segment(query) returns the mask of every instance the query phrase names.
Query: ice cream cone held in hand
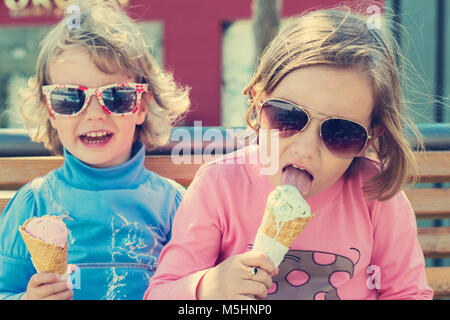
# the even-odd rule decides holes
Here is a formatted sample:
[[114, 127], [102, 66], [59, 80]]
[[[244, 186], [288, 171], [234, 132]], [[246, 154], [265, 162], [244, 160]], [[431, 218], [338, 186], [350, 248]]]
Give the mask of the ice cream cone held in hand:
[[57, 217], [48, 215], [40, 217], [35, 217], [27, 220], [19, 229], [23, 239], [31, 255], [33, 264], [38, 272], [51, 272], [61, 275], [65, 274], [67, 270], [68, 252], [68, 246], [67, 242], [68, 232], [66, 227], [63, 221]]
[[292, 244], [312, 218], [312, 215], [309, 206], [295, 186], [285, 184], [277, 187], [269, 194], [264, 216], [254, 243], [253, 250], [263, 251], [273, 262], [277, 266], [280, 264]]

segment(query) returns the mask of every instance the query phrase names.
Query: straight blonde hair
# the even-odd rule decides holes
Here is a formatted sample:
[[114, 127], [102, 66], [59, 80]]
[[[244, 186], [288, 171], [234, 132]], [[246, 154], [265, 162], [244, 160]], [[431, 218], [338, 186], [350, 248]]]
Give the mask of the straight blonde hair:
[[120, 70], [135, 78], [136, 82], [147, 83], [153, 97], [152, 101], [147, 107], [148, 111], [144, 123], [136, 128], [135, 138], [141, 140], [148, 150], [165, 144], [170, 136], [171, 127], [190, 109], [189, 87], [182, 87], [175, 83], [172, 75], [160, 68], [151, 54], [147, 41], [140, 31], [135, 22], [126, 15], [115, 1], [88, 0], [81, 0], [73, 3], [80, 9], [79, 26], [69, 28], [71, 16], [67, 16], [54, 27], [41, 42], [41, 48], [38, 58], [35, 77], [29, 79], [27, 88], [22, 91], [23, 100], [21, 106], [21, 112], [33, 141], [43, 143], [53, 154], [62, 154], [62, 145], [58, 137], [57, 131], [51, 126], [48, 116], [47, 109], [42, 93], [42, 86], [52, 83], [49, 77], [49, 66], [65, 50], [75, 47], [79, 47], [87, 49], [95, 65], [102, 71], [106, 73], [115, 73]]
[[[417, 176], [417, 166], [414, 153], [410, 144], [405, 137], [405, 127], [409, 127], [421, 150], [423, 147], [423, 140], [412, 119], [402, 93], [402, 81], [406, 81], [405, 75], [399, 70], [403, 70], [403, 59], [399, 46], [393, 38], [386, 24], [372, 29], [367, 22], [368, 17], [354, 12], [346, 6], [330, 9], [313, 11], [294, 17], [270, 44], [260, 58], [259, 63], [251, 80], [243, 91], [249, 98], [250, 107], [246, 117], [248, 125], [255, 130], [260, 130], [256, 119], [258, 103], [262, 94], [270, 94], [285, 76], [294, 70], [313, 65], [329, 65], [360, 70], [366, 74], [372, 83], [374, 99], [371, 128], [378, 127], [382, 129], [382, 133], [372, 146], [381, 164], [381, 172], [370, 179], [364, 187], [365, 194], [371, 200], [375, 199], [386, 200], [392, 197], [404, 187], [410, 173]], [[356, 173], [362, 162], [360, 158], [354, 158], [344, 177], [350, 177]]]

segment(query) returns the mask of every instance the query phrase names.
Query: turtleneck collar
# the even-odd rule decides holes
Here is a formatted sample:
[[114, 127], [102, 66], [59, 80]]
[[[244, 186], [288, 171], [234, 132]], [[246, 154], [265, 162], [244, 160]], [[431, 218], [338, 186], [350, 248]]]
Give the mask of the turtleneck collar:
[[93, 190], [106, 190], [128, 188], [136, 186], [143, 182], [147, 177], [149, 173], [145, 168], [143, 164], [145, 159], [145, 149], [141, 141], [136, 141], [132, 147], [131, 158], [126, 162], [116, 166], [104, 168], [91, 167], [77, 158], [64, 149], [64, 165], [57, 170], [57, 174], [67, 183], [80, 189]]

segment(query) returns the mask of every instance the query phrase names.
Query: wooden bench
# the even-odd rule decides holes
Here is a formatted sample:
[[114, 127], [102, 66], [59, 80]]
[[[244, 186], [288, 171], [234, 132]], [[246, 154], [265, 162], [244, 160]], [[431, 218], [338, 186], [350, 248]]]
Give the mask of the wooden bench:
[[[0, 214], [17, 189], [33, 179], [43, 175], [63, 164], [62, 157], [38, 156], [31, 157], [0, 157]], [[405, 191], [414, 208], [417, 220], [432, 219], [450, 219], [450, 188], [418, 188]], [[430, 151], [418, 155], [419, 161], [421, 182], [450, 182], [450, 151]], [[168, 177], [187, 187], [192, 180], [195, 173], [200, 165], [195, 163], [178, 165], [174, 164], [169, 155], [161, 156], [146, 156], [145, 166], [163, 176]], [[450, 227], [418, 228], [418, 237], [426, 258], [435, 258], [450, 257]], [[427, 277], [430, 285], [435, 291], [435, 298], [450, 297], [450, 267], [430, 267], [426, 268]]]

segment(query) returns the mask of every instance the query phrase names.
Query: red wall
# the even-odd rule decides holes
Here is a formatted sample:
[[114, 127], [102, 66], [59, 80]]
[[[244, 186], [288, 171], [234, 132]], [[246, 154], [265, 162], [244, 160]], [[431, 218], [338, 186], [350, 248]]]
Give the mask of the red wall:
[[[191, 87], [192, 111], [187, 118], [185, 125], [192, 125], [194, 120], [202, 120], [204, 126], [220, 126], [221, 118], [220, 104], [221, 98], [221, 71], [222, 59], [221, 55], [222, 33], [222, 22], [240, 19], [249, 19], [251, 15], [251, 6], [252, 0], [132, 0], [128, 9], [130, 16], [138, 20], [159, 20], [163, 22], [164, 59], [166, 68], [173, 72], [176, 80]], [[330, 6], [342, 3], [342, 0], [283, 0], [282, 15], [289, 16], [297, 14], [312, 7]], [[20, 18], [11, 18], [3, 1], [0, 1], [0, 26], [13, 25], [30, 25], [55, 23], [59, 20], [52, 16]], [[354, 0], [350, 1], [357, 4], [359, 0]]]

